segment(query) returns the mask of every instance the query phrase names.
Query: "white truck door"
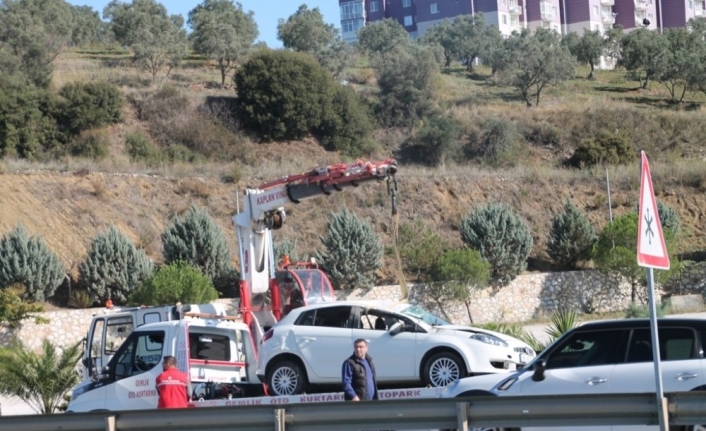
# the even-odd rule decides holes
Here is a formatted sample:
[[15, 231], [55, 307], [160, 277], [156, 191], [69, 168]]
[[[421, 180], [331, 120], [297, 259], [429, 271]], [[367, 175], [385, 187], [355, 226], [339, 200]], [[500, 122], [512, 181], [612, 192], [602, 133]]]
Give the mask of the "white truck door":
[[167, 333], [169, 328], [161, 330], [155, 330], [134, 332], [116, 353], [110, 364], [110, 384], [106, 385], [106, 408], [110, 410], [124, 410], [156, 408], [158, 403], [158, 394], [156, 390], [156, 378], [162, 371], [162, 358], [165, 354], [165, 338], [173, 335]]
[[301, 322], [293, 332], [296, 346], [299, 350], [302, 358], [308, 367], [317, 376], [309, 376], [310, 383], [331, 383], [340, 381], [343, 361], [353, 353], [352, 330], [349, 325], [351, 306], [334, 306], [309, 310], [300, 318]]
[[[403, 332], [391, 336], [389, 329], [397, 323], [407, 323], [399, 316], [378, 309], [355, 307], [359, 312], [359, 328], [353, 328], [349, 349], [352, 353], [353, 341], [360, 338], [367, 340], [369, 344], [368, 353], [373, 359], [376, 369], [377, 378], [379, 382], [399, 381], [411, 381], [418, 377], [418, 371], [415, 366], [417, 354], [416, 332]], [[414, 323], [409, 321], [410, 325]]]

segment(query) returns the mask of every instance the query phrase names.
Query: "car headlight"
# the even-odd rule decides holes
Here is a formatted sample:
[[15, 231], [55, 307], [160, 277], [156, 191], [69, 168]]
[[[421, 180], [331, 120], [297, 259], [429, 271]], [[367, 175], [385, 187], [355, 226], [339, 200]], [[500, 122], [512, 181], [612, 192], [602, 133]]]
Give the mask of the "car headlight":
[[474, 339], [488, 344], [500, 346], [505, 347], [509, 346], [505, 341], [495, 336], [487, 334], [478, 333], [471, 335], [470, 339]]

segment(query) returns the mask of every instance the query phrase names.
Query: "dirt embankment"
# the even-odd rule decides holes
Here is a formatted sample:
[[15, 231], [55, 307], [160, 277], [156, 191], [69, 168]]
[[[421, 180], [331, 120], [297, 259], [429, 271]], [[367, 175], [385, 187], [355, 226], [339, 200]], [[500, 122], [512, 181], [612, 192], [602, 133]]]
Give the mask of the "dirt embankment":
[[[192, 205], [205, 206], [224, 232], [233, 255], [233, 264], [237, 264], [237, 238], [229, 220], [236, 211], [236, 193], [248, 182], [247, 178], [237, 184], [224, 183], [217, 178], [201, 177], [177, 178], [132, 174], [31, 172], [0, 174], [3, 189], [0, 195], [0, 234], [5, 234], [20, 222], [31, 234], [41, 235], [67, 266], [75, 270], [84, 258], [92, 237], [113, 225], [122, 230], [155, 261], [161, 261], [160, 235], [174, 216], [180, 214]], [[422, 219], [452, 244], [461, 244], [458, 230], [461, 218], [478, 205], [489, 202], [504, 202], [519, 212], [530, 224], [535, 240], [530, 269], [546, 269], [546, 237], [554, 214], [560, 211], [566, 198], [570, 197], [599, 230], [609, 219], [604, 185], [596, 180], [563, 184], [557, 181], [461, 173], [449, 174], [401, 168], [398, 177], [400, 185], [399, 200], [400, 223]], [[274, 235], [280, 239], [286, 237], [297, 241], [298, 252], [305, 255], [322, 246], [318, 237], [325, 234], [327, 218], [332, 211], [340, 211], [346, 206], [373, 224], [387, 245], [391, 245], [391, 234], [394, 226], [385, 184], [366, 184], [353, 190], [287, 207], [288, 215], [285, 227]], [[681, 252], [706, 251], [706, 193], [687, 187], [673, 187], [658, 195], [658, 200], [676, 209], [684, 226]], [[633, 210], [639, 193], [633, 183], [622, 188], [614, 186], [612, 194], [613, 216]], [[387, 257], [380, 282], [394, 282], [393, 260]]]

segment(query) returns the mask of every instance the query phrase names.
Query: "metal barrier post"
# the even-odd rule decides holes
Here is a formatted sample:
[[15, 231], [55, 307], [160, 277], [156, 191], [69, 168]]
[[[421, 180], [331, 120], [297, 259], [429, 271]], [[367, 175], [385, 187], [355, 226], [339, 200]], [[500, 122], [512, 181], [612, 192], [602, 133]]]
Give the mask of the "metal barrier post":
[[457, 431], [468, 431], [468, 414], [469, 406], [467, 402], [456, 403], [457, 409], [457, 418], [458, 422]]
[[105, 431], [116, 431], [116, 420], [115, 416], [107, 416], [105, 419]]
[[286, 413], [285, 409], [276, 409], [275, 412], [275, 431], [285, 431], [285, 413]]

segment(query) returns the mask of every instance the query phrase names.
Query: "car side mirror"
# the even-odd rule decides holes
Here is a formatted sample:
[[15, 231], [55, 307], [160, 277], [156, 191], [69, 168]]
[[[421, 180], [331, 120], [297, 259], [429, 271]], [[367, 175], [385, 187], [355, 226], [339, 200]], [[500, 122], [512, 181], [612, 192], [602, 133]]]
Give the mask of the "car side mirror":
[[397, 322], [390, 327], [389, 332], [392, 336], [396, 335], [404, 331], [405, 329], [405, 324], [402, 322]]
[[538, 361], [534, 364], [533, 368], [534, 372], [532, 376], [532, 380], [537, 382], [542, 381], [545, 379], [546, 362], [544, 361]]

